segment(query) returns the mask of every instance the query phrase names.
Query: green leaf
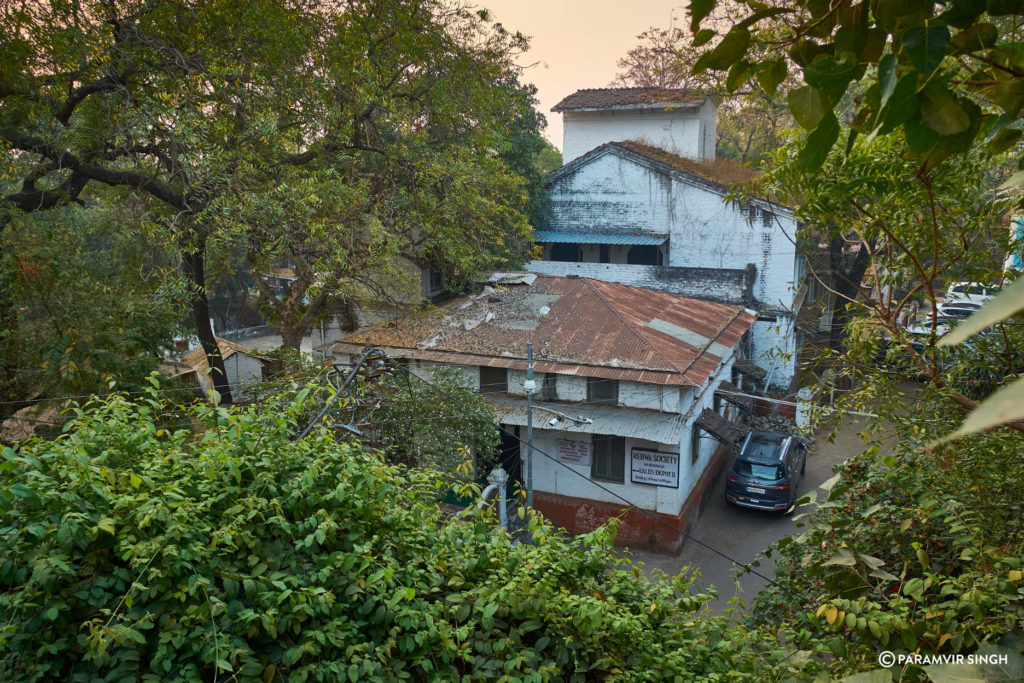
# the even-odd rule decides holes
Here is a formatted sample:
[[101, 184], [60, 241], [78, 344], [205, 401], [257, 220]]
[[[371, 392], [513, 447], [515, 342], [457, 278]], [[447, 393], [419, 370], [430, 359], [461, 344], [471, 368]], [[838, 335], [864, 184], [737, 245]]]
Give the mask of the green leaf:
[[934, 443], [939, 444], [955, 438], [974, 433], [1010, 422], [1024, 419], [1024, 378], [1020, 378], [997, 391], [982, 402], [975, 410], [970, 413], [958, 429]]
[[797, 163], [804, 172], [814, 172], [821, 167], [836, 141], [839, 134], [839, 127], [837, 119], [832, 112], [828, 112], [823, 118], [818, 127], [808, 136], [803, 149], [799, 153]]
[[728, 73], [726, 80], [726, 87], [729, 92], [734, 92], [741, 86], [749, 80], [750, 75], [754, 68], [754, 65], [747, 61], [741, 59], [733, 64]]
[[115, 534], [116, 528], [114, 519], [108, 517], [100, 520], [97, 524], [98, 529], [112, 535]]
[[993, 47], [998, 39], [998, 30], [995, 25], [987, 22], [976, 24], [956, 34], [950, 39], [951, 55], [965, 54]]
[[913, 152], [918, 155], [923, 155], [935, 145], [939, 139], [939, 134], [929, 126], [925, 124], [921, 118], [914, 117], [906, 121], [903, 126], [906, 140], [908, 145]]
[[953, 94], [943, 88], [928, 88], [923, 92], [920, 104], [921, 110], [921, 116], [928, 126], [941, 135], [954, 135], [968, 129], [971, 124], [971, 118], [958, 103]]
[[857, 73], [857, 65], [843, 62], [837, 62], [834, 57], [828, 56], [814, 61], [804, 69], [804, 79], [807, 84], [817, 89], [838, 94], [844, 92]]
[[917, 73], [911, 73], [900, 79], [889, 99], [887, 107], [880, 114], [880, 125], [871, 135], [885, 135], [904, 123], [919, 111], [919, 103], [917, 93]]
[[951, 37], [948, 26], [936, 26], [930, 27], [914, 26], [904, 32], [902, 38], [902, 44], [915, 68], [923, 75], [929, 75], [938, 67], [945, 55], [946, 47]]
[[711, 51], [701, 56], [695, 63], [693, 67], [693, 72], [698, 74], [708, 70], [725, 70], [729, 68], [745, 54], [751, 42], [751, 36], [748, 29], [734, 26], [723, 38], [721, 42]]
[[988, 13], [993, 16], [1003, 16], [1024, 14], [1024, 1], [1020, 0], [988, 0], [987, 7]]
[[691, 31], [697, 33], [699, 29], [700, 23], [714, 8], [717, 4], [717, 0], [691, 0], [689, 7], [689, 11], [691, 18]]
[[699, 47], [704, 45], [712, 39], [717, 33], [711, 29], [702, 29], [697, 32], [692, 41], [691, 45], [694, 47]]
[[898, 80], [896, 72], [897, 62], [897, 57], [893, 54], [886, 54], [880, 61], [878, 67], [878, 76], [880, 91], [880, 98], [879, 109], [884, 108], [895, 90]]
[[774, 96], [780, 83], [785, 80], [787, 73], [787, 63], [785, 59], [780, 58], [762, 64], [757, 73], [758, 81], [764, 91], [770, 96]]
[[[1003, 289], [994, 297], [969, 317], [961, 322], [938, 342], [938, 346], [950, 346], [961, 343], [975, 334], [992, 325], [1007, 318], [1024, 309], [1024, 277]], [[1020, 180], [1024, 183], [1024, 171]]]
[[819, 92], [811, 86], [803, 86], [791, 91], [787, 97], [789, 108], [798, 124], [806, 130], [812, 131], [817, 128], [827, 110], [822, 102]]
[[998, 155], [1017, 144], [1024, 133], [1020, 128], [1010, 128], [1004, 126], [997, 131], [987, 143], [988, 150], [991, 154]]

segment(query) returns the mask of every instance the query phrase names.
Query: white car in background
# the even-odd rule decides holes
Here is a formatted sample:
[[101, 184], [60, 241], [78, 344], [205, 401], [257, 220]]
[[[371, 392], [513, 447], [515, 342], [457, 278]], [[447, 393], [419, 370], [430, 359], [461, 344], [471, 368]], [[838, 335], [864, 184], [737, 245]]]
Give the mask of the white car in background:
[[949, 285], [945, 294], [944, 304], [963, 303], [982, 305], [994, 297], [999, 291], [1001, 287], [973, 282], [954, 282]]

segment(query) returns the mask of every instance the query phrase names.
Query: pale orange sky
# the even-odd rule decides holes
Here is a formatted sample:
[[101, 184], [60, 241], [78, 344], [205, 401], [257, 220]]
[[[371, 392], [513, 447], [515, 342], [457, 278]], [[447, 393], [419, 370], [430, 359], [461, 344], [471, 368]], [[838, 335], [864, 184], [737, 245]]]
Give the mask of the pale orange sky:
[[548, 118], [547, 136], [560, 150], [562, 146], [562, 115], [550, 112], [551, 107], [567, 95], [578, 89], [606, 87], [616, 74], [618, 59], [637, 43], [636, 36], [652, 26], [667, 29], [674, 17], [676, 25], [684, 25], [686, 0], [478, 0], [480, 6], [491, 10], [494, 21], [502, 23], [508, 30], [517, 30], [531, 38], [531, 49], [519, 60], [522, 66], [537, 63], [524, 71], [523, 80], [538, 85], [539, 110]]

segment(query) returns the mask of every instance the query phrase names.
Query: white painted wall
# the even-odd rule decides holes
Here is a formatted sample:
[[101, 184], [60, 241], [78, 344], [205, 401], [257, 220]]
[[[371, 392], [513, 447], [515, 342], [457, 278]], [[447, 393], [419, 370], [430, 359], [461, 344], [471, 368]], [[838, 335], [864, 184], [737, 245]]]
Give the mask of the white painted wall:
[[[638, 233], [669, 233], [668, 266], [740, 270], [753, 263], [757, 269], [752, 293], [760, 311], [777, 316], [781, 324], [755, 324], [751, 360], [772, 373], [772, 385], [786, 387], [795, 374], [796, 333], [787, 316], [795, 301], [796, 283], [804, 268], [793, 241], [797, 227], [790, 211], [753, 200], [746, 208], [726, 203], [720, 190], [701, 180], [667, 176], [610, 151], [555, 180], [550, 186], [552, 207], [548, 229]], [[549, 275], [573, 274], [712, 300], [733, 300], [735, 287], [720, 279], [698, 283], [667, 280], [659, 267], [591, 263], [562, 263], [547, 261], [528, 264], [531, 271]]]
[[[262, 381], [262, 364], [259, 359], [236, 352], [224, 361], [227, 380], [231, 387], [233, 396], [244, 399], [248, 394], [246, 387]], [[207, 373], [197, 374], [197, 379], [200, 389], [205, 393], [210, 391], [214, 388], [211, 376]]]
[[588, 231], [595, 230], [640, 233], [669, 234], [671, 218], [670, 203], [671, 180], [666, 176], [652, 173], [646, 168], [611, 152], [599, 156], [574, 173], [570, 173], [555, 180], [549, 188], [551, 201], [549, 219], [550, 229]]
[[567, 163], [608, 142], [635, 140], [693, 159], [713, 159], [715, 155], [714, 144], [716, 128], [715, 106], [711, 100], [706, 100], [702, 105], [673, 108], [627, 109], [611, 109], [600, 111], [563, 112], [563, 163]]

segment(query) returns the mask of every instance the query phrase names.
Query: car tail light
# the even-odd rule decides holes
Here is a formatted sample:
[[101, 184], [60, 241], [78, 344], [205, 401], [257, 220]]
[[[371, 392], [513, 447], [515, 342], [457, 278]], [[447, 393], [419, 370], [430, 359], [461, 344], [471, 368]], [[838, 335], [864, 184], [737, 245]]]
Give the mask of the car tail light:
[[791, 487], [791, 482], [788, 481], [781, 484], [776, 487], [777, 488], [781, 490], [789, 490]]
[[731, 472], [727, 474], [727, 482], [732, 483], [739, 483], [739, 480], [735, 474], [734, 476]]

